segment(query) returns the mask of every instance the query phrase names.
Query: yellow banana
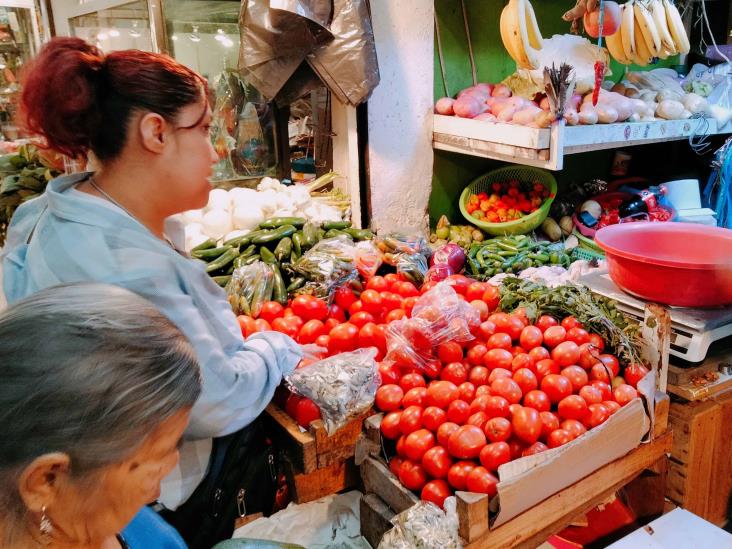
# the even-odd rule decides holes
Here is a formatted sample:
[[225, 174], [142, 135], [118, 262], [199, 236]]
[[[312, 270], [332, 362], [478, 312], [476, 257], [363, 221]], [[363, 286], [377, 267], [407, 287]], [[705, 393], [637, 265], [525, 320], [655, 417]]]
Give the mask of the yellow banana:
[[632, 60], [635, 50], [635, 30], [634, 28], [635, 22], [633, 6], [634, 2], [633, 0], [629, 0], [626, 4], [621, 5], [621, 24], [620, 28], [623, 50], [626, 58]]
[[541, 50], [543, 46], [543, 38], [540, 31], [534, 10], [529, 0], [525, 0], [525, 20], [527, 25], [527, 29], [530, 47], [536, 50]]
[[538, 69], [538, 63], [536, 51], [541, 49], [543, 40], [541, 36], [533, 9], [528, 0], [511, 0], [501, 13], [500, 26], [502, 40], [509, 54], [516, 61], [518, 68], [529, 69]]
[[652, 57], [656, 57], [662, 48], [660, 37], [651, 14], [644, 4], [636, 0], [634, 5], [635, 25], [636, 29], [640, 29], [640, 33]]
[[650, 51], [646, 42], [641, 32], [636, 32], [635, 37], [635, 51], [632, 60], [634, 64], [641, 66], [647, 66], [654, 56]]
[[613, 58], [618, 62], [625, 65], [629, 65], [632, 61], [625, 56], [622, 44], [622, 34], [619, 28], [618, 31], [612, 35], [605, 37], [607, 48]]
[[660, 58], [664, 59], [675, 52], [675, 44], [671, 36], [667, 22], [665, 9], [661, 0], [654, 0], [649, 4], [649, 9], [660, 38], [662, 47], [658, 55]]
[[675, 5], [668, 0], [663, 0], [667, 22], [670, 33], [675, 45], [675, 48], [678, 53], [685, 54], [690, 51], [690, 45], [688, 37], [679, 12]]

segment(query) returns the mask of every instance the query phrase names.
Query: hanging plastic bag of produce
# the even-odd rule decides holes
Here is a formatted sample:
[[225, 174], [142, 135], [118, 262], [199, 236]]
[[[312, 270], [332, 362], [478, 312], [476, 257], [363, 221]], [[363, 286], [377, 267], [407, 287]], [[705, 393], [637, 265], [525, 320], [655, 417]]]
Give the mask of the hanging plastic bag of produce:
[[375, 275], [383, 262], [383, 255], [380, 250], [376, 247], [372, 241], [363, 241], [356, 244], [356, 267], [360, 275], [366, 279], [368, 279]]
[[273, 295], [275, 274], [272, 267], [260, 261], [250, 264], [235, 268], [225, 289], [231, 306], [236, 315], [247, 315], [256, 318], [261, 311], [263, 303], [271, 300]]
[[396, 268], [398, 273], [402, 274], [406, 279], [412, 282], [418, 287], [423, 283], [429, 266], [428, 262], [432, 252], [428, 242], [420, 235], [413, 235], [405, 233], [393, 232], [375, 239], [374, 244], [383, 252], [384, 262]]
[[284, 378], [291, 391], [311, 400], [319, 407], [324, 425], [328, 434], [331, 435], [355, 418], [364, 413], [373, 405], [376, 391], [381, 384], [381, 380], [375, 358], [378, 351], [374, 348], [365, 348], [352, 352], [342, 353], [311, 364], [296, 370]]
[[329, 298], [331, 294], [337, 287], [358, 276], [355, 264], [357, 253], [356, 247], [350, 239], [342, 234], [336, 237], [322, 240], [316, 244], [299, 259], [291, 268], [308, 280], [303, 289], [303, 293], [310, 293], [322, 298]]
[[434, 503], [421, 501], [398, 515], [392, 518], [393, 529], [386, 532], [379, 545], [378, 549], [412, 549], [417, 547], [425, 549], [458, 549], [462, 548], [458, 533], [458, 521], [455, 496], [445, 498], [443, 505], [444, 511], [438, 507]]

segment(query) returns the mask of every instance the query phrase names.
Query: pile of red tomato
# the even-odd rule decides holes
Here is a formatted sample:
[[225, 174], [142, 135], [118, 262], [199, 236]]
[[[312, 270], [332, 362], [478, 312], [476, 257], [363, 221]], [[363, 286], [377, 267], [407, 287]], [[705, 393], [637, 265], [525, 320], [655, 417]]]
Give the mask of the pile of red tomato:
[[[467, 343], [448, 342], [437, 347], [437, 358], [427, 370], [400, 367], [395, 363], [381, 363], [382, 385], [376, 393], [376, 407], [385, 413], [381, 426], [383, 436], [396, 442], [396, 456], [390, 460], [390, 468], [404, 486], [420, 493], [422, 498], [440, 505], [457, 489], [495, 495], [498, 481], [497, 468], [504, 463], [566, 444], [607, 420], [610, 416], [637, 396], [636, 384], [648, 372], [642, 365], [628, 365], [620, 378], [620, 365], [615, 355], [603, 354], [604, 342], [598, 335], [588, 333], [572, 316], [559, 321], [544, 315], [532, 326], [520, 309], [513, 314], [495, 313], [489, 316], [474, 333], [477, 338]], [[487, 290], [485, 305], [494, 308], [492, 292]], [[477, 294], [476, 282], [464, 290]]]
[[488, 222], [504, 222], [518, 219], [537, 210], [550, 194], [549, 190], [539, 182], [523, 184], [515, 179], [507, 182], [495, 182], [491, 184], [492, 193], [481, 192], [470, 196], [466, 205], [467, 212], [476, 219]]

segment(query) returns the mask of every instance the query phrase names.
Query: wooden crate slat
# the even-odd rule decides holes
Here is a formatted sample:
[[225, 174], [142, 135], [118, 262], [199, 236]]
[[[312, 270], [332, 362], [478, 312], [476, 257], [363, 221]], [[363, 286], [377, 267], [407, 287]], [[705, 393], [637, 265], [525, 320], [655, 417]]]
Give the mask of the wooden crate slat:
[[419, 498], [401, 484], [386, 466], [376, 459], [372, 457], [367, 457], [360, 466], [360, 471], [364, 486], [366, 492], [375, 493], [393, 510], [397, 513], [404, 511], [419, 501]]

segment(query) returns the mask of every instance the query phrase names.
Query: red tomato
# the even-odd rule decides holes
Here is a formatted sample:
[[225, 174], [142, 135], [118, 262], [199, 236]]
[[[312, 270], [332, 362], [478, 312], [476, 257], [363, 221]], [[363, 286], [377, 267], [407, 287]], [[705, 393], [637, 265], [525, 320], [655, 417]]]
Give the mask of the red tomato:
[[407, 317], [406, 312], [402, 309], [395, 309], [388, 312], [384, 318], [384, 323], [388, 324], [394, 321], [402, 319]]
[[558, 405], [558, 414], [561, 419], [574, 419], [583, 422], [588, 414], [588, 408], [587, 404], [581, 396], [577, 395], [570, 395], [561, 400]]
[[426, 451], [423, 456], [421, 462], [425, 470], [432, 478], [445, 479], [453, 462], [447, 450], [442, 446], [433, 446]]
[[447, 414], [443, 409], [433, 406], [427, 406], [422, 413], [422, 420], [423, 426], [431, 431], [436, 432], [441, 425], [447, 420]]
[[529, 351], [529, 355], [533, 360], [535, 364], [542, 360], [550, 359], [550, 352], [544, 347], [535, 347]]
[[555, 346], [551, 354], [554, 361], [561, 367], [565, 367], [575, 365], [579, 359], [580, 355], [579, 346], [575, 343], [571, 341], [564, 341]]
[[[346, 322], [346, 313], [347, 309], [343, 309], [336, 304], [334, 302], [330, 307], [329, 312], [329, 316], [328, 320], [332, 319], [340, 323]], [[327, 319], [326, 322], [327, 325]]]
[[537, 441], [541, 433], [543, 424], [538, 411], [532, 408], [522, 407], [513, 414], [512, 421], [513, 433], [521, 440], [529, 444], [532, 444]]
[[523, 320], [519, 317], [514, 315], [510, 315], [507, 330], [508, 335], [510, 336], [512, 341], [519, 341], [522, 332], [526, 325]]
[[478, 426], [482, 429], [484, 425], [489, 418], [486, 413], [482, 411], [479, 411], [474, 413], [470, 416], [466, 422], [466, 424]]
[[402, 308], [403, 301], [402, 297], [397, 294], [392, 292], [385, 291], [381, 292], [382, 302], [385, 309], [389, 311]]
[[468, 285], [465, 294], [466, 301], [471, 302], [475, 300], [481, 300], [486, 290], [488, 285], [482, 282], [473, 282]]
[[448, 443], [450, 435], [458, 429], [459, 425], [453, 422], [447, 421], [439, 426], [437, 430], [437, 440], [439, 445], [445, 448], [447, 448]]
[[492, 417], [484, 424], [484, 432], [488, 440], [494, 443], [497, 442], [505, 442], [509, 440], [513, 431], [511, 422], [507, 419], [503, 417]]
[[440, 375], [440, 380], [452, 382], [456, 386], [468, 380], [468, 372], [466, 367], [460, 362], [454, 362], [444, 367]]
[[590, 334], [589, 338], [589, 342], [594, 346], [595, 346], [601, 354], [605, 347], [604, 340], [599, 335], [595, 334]]
[[558, 364], [554, 360], [550, 359], [544, 359], [536, 363], [536, 368], [537, 378], [540, 382], [545, 377], [551, 374], [559, 374], [560, 368]]
[[342, 323], [342, 322], [334, 318], [327, 318], [324, 324], [325, 332], [327, 334], [335, 327]]
[[511, 365], [513, 373], [521, 369], [529, 369], [532, 373], [536, 374], [536, 367], [534, 361], [529, 354], [525, 353], [515, 354]]
[[577, 344], [577, 345], [581, 345], [590, 341], [590, 335], [587, 331], [582, 328], [578, 327], [574, 327], [567, 331], [567, 341], [571, 341]]
[[401, 401], [405, 393], [399, 385], [387, 384], [378, 388], [375, 395], [375, 403], [378, 409], [385, 412], [396, 410], [401, 406]]
[[536, 442], [522, 451], [522, 457], [524, 457], [537, 454], [549, 450], [548, 446], [541, 442]]
[[401, 376], [398, 369], [395, 364], [391, 363], [381, 363], [379, 366], [379, 371], [383, 385], [393, 384], [398, 385]]
[[423, 370], [424, 375], [428, 378], [433, 380], [439, 378], [443, 367], [441, 362], [437, 359], [431, 359], [426, 361]]
[[564, 398], [572, 394], [572, 385], [569, 379], [561, 375], [553, 374], [549, 374], [542, 379], [541, 384], [541, 390], [545, 392], [549, 398], [551, 402], [555, 404], [559, 402]]
[[443, 343], [438, 346], [438, 357], [443, 363], [447, 364], [461, 361], [463, 358], [463, 351], [461, 346], [457, 343], [452, 341], [450, 342]]
[[456, 430], [450, 437], [448, 441], [448, 450], [451, 455], [460, 459], [472, 459], [478, 457], [480, 451], [486, 444], [486, 438], [484, 432], [478, 427], [474, 425], [463, 425]]
[[508, 334], [504, 333], [497, 333], [489, 337], [487, 341], [487, 349], [500, 349], [511, 350], [513, 347], [511, 338]]
[[590, 370], [595, 364], [599, 362], [599, 353], [597, 348], [591, 343], [585, 343], [579, 346], [580, 355], [577, 364], [585, 370]]
[[279, 303], [275, 301], [266, 301], [262, 306], [262, 308], [259, 314], [259, 318], [262, 318], [268, 322], [272, 323], [274, 319], [278, 318], [283, 316], [284, 307]]
[[535, 409], [540, 412], [549, 411], [551, 408], [551, 402], [548, 396], [543, 391], [537, 390], [531, 390], [525, 394], [523, 401], [523, 406]]
[[389, 273], [385, 275], [384, 274], [384, 278], [387, 283], [388, 288], [391, 289], [395, 283], [402, 281], [402, 279], [400, 275], [396, 273]]
[[574, 437], [567, 431], [559, 428], [552, 431], [547, 438], [547, 444], [549, 448], [555, 448], [566, 444], [570, 442]]
[[468, 288], [474, 281], [463, 275], [457, 274], [448, 276], [447, 281], [458, 294], [465, 296]]
[[580, 324], [575, 317], [571, 316], [568, 316], [562, 320], [561, 325], [565, 330], [569, 330], [578, 326], [580, 326]]
[[388, 465], [391, 472], [394, 476], [398, 478], [400, 472], [401, 466], [404, 460], [398, 456], [393, 456], [389, 461]]
[[474, 300], [470, 301], [470, 305], [477, 311], [478, 311], [479, 315], [481, 321], [486, 321], [489, 314], [489, 309], [487, 305], [481, 300]]
[[509, 445], [505, 442], [491, 442], [482, 449], [479, 455], [479, 459], [482, 466], [491, 471], [497, 471], [498, 467], [503, 464], [511, 460]]
[[315, 344], [321, 347], [328, 349], [330, 346], [330, 336], [328, 335], [322, 335], [315, 339]]
[[600, 362], [591, 367], [590, 374], [590, 379], [593, 381], [600, 381], [609, 384], [612, 382], [613, 375], [611, 370], [604, 364]]
[[444, 409], [446, 409], [452, 401], [458, 398], [459, 394], [458, 388], [454, 383], [447, 381], [433, 381], [428, 388], [428, 404], [434, 406]]
[[405, 408], [411, 406], [416, 406], [425, 407], [427, 402], [428, 394], [426, 387], [415, 387], [408, 390], [403, 397], [401, 405]]
[[293, 393], [290, 393], [287, 398], [285, 402], [285, 411], [291, 418], [295, 419], [297, 404], [303, 397], [300, 396]]
[[355, 349], [358, 344], [358, 337], [359, 329], [356, 325], [347, 322], [339, 325], [332, 329], [329, 334], [330, 340], [328, 349], [332, 353], [351, 351]]
[[476, 398], [480, 396], [490, 396], [493, 394], [492, 393], [489, 386], [487, 385], [483, 385], [485, 386], [478, 386], [476, 389], [474, 398]]
[[405, 459], [401, 467], [399, 477], [400, 482], [406, 487], [411, 490], [421, 490], [427, 481], [427, 476], [425, 471], [421, 464]]
[[467, 486], [467, 479], [468, 475], [477, 465], [472, 461], [458, 461], [449, 468], [447, 479], [449, 484], [456, 490], [466, 490]]
[[611, 416], [609, 411], [602, 403], [594, 403], [589, 405], [588, 409], [589, 411], [584, 423], [587, 428], [590, 429], [603, 423]]
[[607, 367], [609, 368], [612, 373], [613, 378], [614, 377], [619, 375], [620, 368], [618, 359], [614, 356], [609, 354], [603, 354], [599, 356], [600, 361]]
[[470, 364], [475, 366], [478, 365], [483, 364], [483, 358], [487, 352], [487, 348], [481, 344], [476, 344], [467, 351], [466, 356], [466, 361]]
[[252, 318], [246, 315], [239, 315], [237, 318], [241, 331], [243, 338], [246, 338], [257, 331], [256, 321]]
[[[588, 405], [600, 403], [603, 401], [603, 391], [599, 388], [595, 386], [591, 385], [586, 385], [579, 390], [579, 394], [585, 401]], [[609, 386], [608, 388], [608, 394], [610, 391]]]
[[422, 427], [422, 408], [418, 406], [411, 406], [403, 409], [400, 419], [400, 428], [404, 436], [418, 430]]
[[524, 442], [515, 437], [513, 437], [507, 442], [511, 451], [511, 456], [512, 460], [517, 459], [522, 456], [521, 455], [523, 451], [527, 446]]
[[488, 369], [483, 366], [475, 366], [470, 369], [468, 378], [471, 383], [477, 386], [487, 385], [489, 382], [489, 378], [490, 374]]
[[349, 316], [351, 316], [363, 310], [363, 304], [361, 300], [359, 299], [351, 304], [351, 305], [348, 309]]
[[405, 451], [408, 458], [416, 462], [421, 462], [422, 458], [426, 451], [435, 446], [435, 437], [433, 433], [426, 429], [419, 429], [408, 434], [405, 440]]
[[579, 392], [580, 389], [589, 383], [589, 379], [585, 370], [578, 366], [572, 365], [573, 366], [568, 366], [561, 371], [561, 374], [569, 379], [572, 385], [573, 392]]
[[627, 384], [621, 384], [613, 390], [613, 398], [621, 407], [624, 406], [638, 396], [636, 389], [631, 386]]
[[302, 344], [307, 344], [314, 343], [318, 337], [325, 334], [325, 326], [323, 322], [314, 318], [305, 323], [300, 330], [298, 336], [298, 342]]
[[386, 325], [382, 324], [378, 324], [374, 329], [373, 338], [374, 336], [374, 345], [381, 353], [386, 354]]
[[502, 312], [498, 312], [491, 315], [487, 320], [494, 324], [496, 328], [496, 333], [508, 333], [510, 326], [510, 316], [507, 314]]
[[488, 306], [489, 310], [493, 311], [498, 307], [500, 299], [500, 291], [498, 287], [488, 284], [486, 284], [484, 293], [481, 298]]
[[359, 348], [372, 347], [376, 347], [375, 337], [376, 325], [373, 321], [365, 324], [360, 328], [358, 338], [358, 344]]
[[586, 432], [586, 428], [584, 426], [580, 421], [572, 419], [566, 419], [561, 423], [560, 428], [566, 431], [571, 435], [572, 439], [576, 438], [580, 436]]
[[510, 371], [513, 359], [513, 355], [508, 350], [502, 349], [491, 349], [483, 356], [483, 364], [491, 370], [495, 368], [504, 368]]
[[420, 295], [420, 293], [412, 282], [404, 281], [394, 284], [392, 290], [399, 295], [405, 298], [414, 297]]
[[406, 313], [407, 317], [411, 317], [412, 312], [413, 308], [417, 302], [418, 298], [416, 297], [409, 297], [404, 299], [403, 298], [402, 307]]
[[380, 276], [373, 276], [366, 282], [366, 288], [368, 289], [375, 290], [379, 292], [382, 292], [388, 289], [388, 284], [384, 277]]
[[371, 289], [367, 289], [362, 292], [360, 298], [363, 305], [363, 310], [376, 315], [380, 314], [381, 311], [384, 306], [382, 297], [378, 291]]
[[490, 417], [501, 417], [510, 418], [510, 402], [505, 397], [497, 395], [486, 397], [483, 409]]
[[601, 403], [605, 406], [609, 413], [611, 415], [618, 411], [621, 407], [617, 402], [608, 400]]
[[355, 325], [359, 328], [363, 328], [367, 324], [373, 324], [375, 327], [375, 320], [372, 314], [368, 313], [364, 311], [361, 311], [353, 315], [352, 315], [349, 321], [350, 322]]
[[509, 370], [502, 368], [495, 368], [489, 375], [488, 379], [488, 383], [491, 384], [497, 379], [504, 378], [511, 378], [513, 374]]
[[445, 480], [439, 479], [435, 479], [426, 483], [422, 489], [420, 496], [422, 500], [433, 503], [442, 509], [444, 502], [444, 500], [452, 495], [451, 489]]
[[551, 432], [560, 428], [560, 422], [558, 417], [554, 413], [547, 411], [540, 412], [540, 416], [542, 423], [542, 432], [539, 438], [546, 442]]
[[566, 337], [566, 331], [563, 327], [559, 326], [554, 326], [547, 328], [543, 335], [544, 339], [544, 344], [551, 349], [552, 349], [561, 343], [565, 341]]
[[515, 404], [520, 402], [522, 397], [522, 393], [518, 384], [512, 378], [500, 378], [495, 380], [491, 385], [491, 390], [494, 394], [504, 398], [511, 404]]
[[287, 335], [293, 338], [296, 338], [299, 330], [297, 324], [289, 321], [297, 317], [292, 316], [285, 318], [279, 317], [274, 319], [272, 323], [272, 329], [276, 331]]
[[426, 388], [426, 383], [424, 378], [421, 374], [415, 373], [404, 374], [400, 380], [399, 384], [403, 391], [408, 391], [413, 388], [418, 387]]
[[633, 363], [627, 365], [624, 371], [623, 376], [627, 384], [634, 388], [637, 388], [637, 383], [647, 375], [649, 370], [641, 364]]
[[472, 413], [470, 404], [462, 400], [454, 400], [447, 406], [447, 417], [448, 421], [461, 425], [465, 423]]
[[559, 324], [557, 320], [553, 317], [547, 315], [543, 315], [537, 319], [535, 324], [543, 333], [549, 328], [553, 326], [557, 326]]
[[498, 479], [483, 466], [476, 467], [468, 474], [466, 484], [467, 490], [471, 492], [488, 494], [491, 497], [495, 496], [497, 492]]
[[527, 352], [541, 345], [543, 341], [543, 333], [537, 326], [528, 326], [522, 329], [519, 340], [521, 345]]
[[529, 368], [522, 368], [515, 371], [513, 375], [513, 379], [518, 385], [523, 395], [524, 395], [538, 388], [538, 381], [536, 376]]
[[334, 300], [335, 302], [341, 310], [348, 310], [351, 305], [357, 300], [357, 298], [351, 289], [347, 286], [339, 286], [334, 293]]
[[312, 422], [321, 418], [321, 413], [319, 407], [311, 400], [307, 398], [302, 398], [297, 403], [294, 418], [299, 425], [307, 429]]
[[300, 317], [304, 320], [313, 320], [311, 319], [325, 320], [329, 313], [327, 305], [324, 301], [313, 296], [305, 295], [298, 295], [292, 300], [291, 307], [295, 315]]
[[478, 334], [483, 341], [487, 341], [489, 337], [496, 333], [496, 328], [494, 323], [489, 320], [486, 320], [479, 325]]
[[397, 441], [396, 446], [396, 451], [399, 457], [406, 459], [405, 448], [404, 444], [406, 439], [406, 438], [403, 434]]
[[458, 388], [460, 393], [459, 398], [467, 402], [471, 402], [475, 399], [476, 388], [474, 384], [470, 382], [463, 382]]
[[397, 440], [401, 435], [400, 421], [401, 415], [401, 411], [393, 411], [384, 416], [381, 422], [381, 431], [384, 437], [393, 440]]

